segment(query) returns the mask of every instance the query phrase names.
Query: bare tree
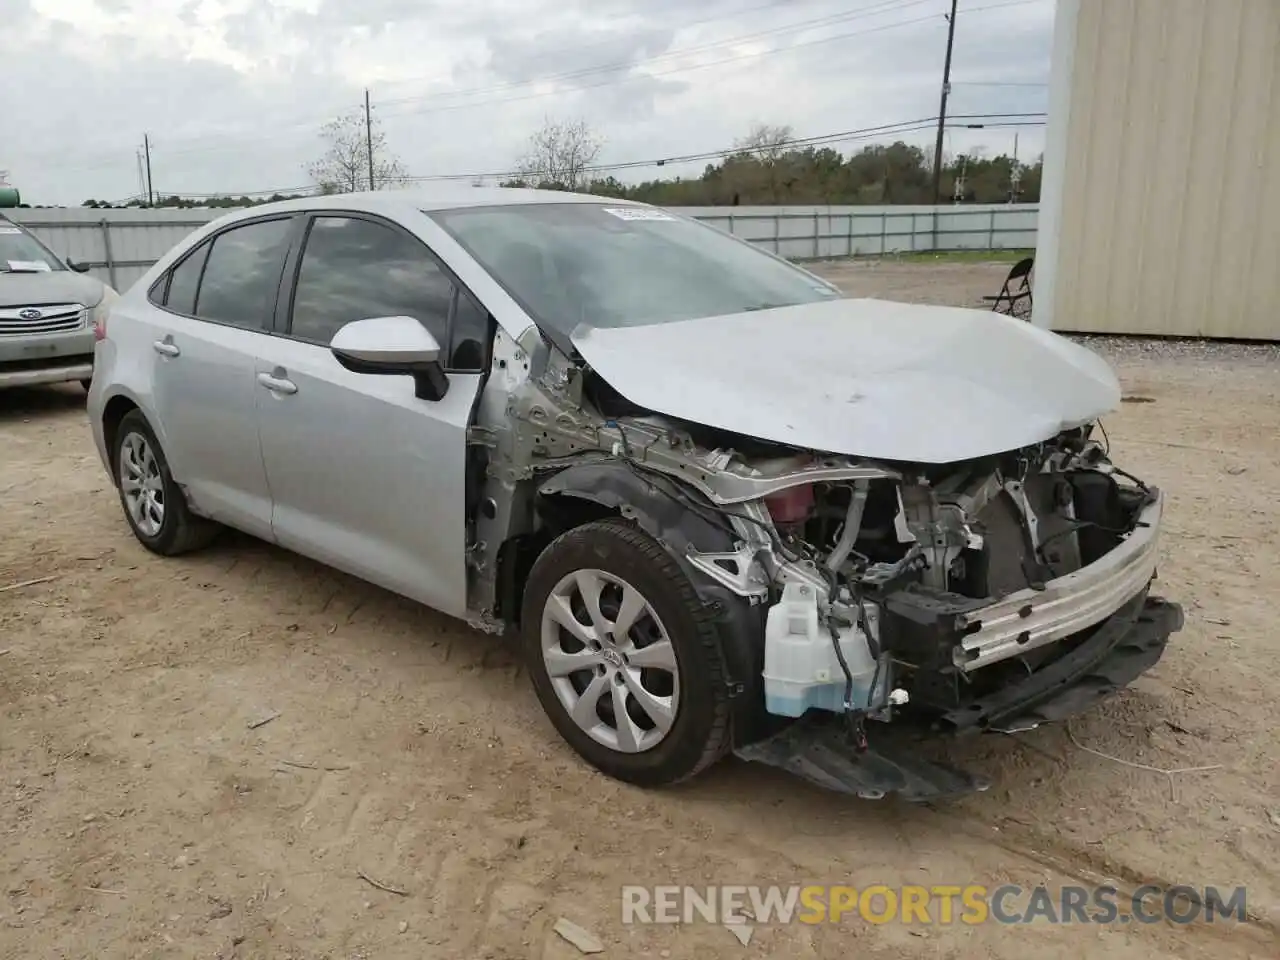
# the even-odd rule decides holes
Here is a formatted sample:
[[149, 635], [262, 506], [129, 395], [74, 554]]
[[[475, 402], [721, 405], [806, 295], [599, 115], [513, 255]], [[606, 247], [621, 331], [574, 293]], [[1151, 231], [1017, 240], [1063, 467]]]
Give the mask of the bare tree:
[[531, 136], [527, 146], [527, 152], [518, 164], [520, 179], [535, 186], [548, 185], [574, 190], [587, 186], [588, 169], [603, 148], [604, 140], [590, 128], [584, 120], [554, 121], [547, 117], [540, 129]]
[[753, 125], [748, 134], [735, 141], [734, 146], [737, 151], [750, 153], [763, 161], [771, 162], [776, 161], [788, 152], [793, 136], [793, 128], [788, 125], [773, 125], [758, 123]]
[[[358, 109], [325, 123], [320, 135], [327, 147], [322, 157], [307, 166], [307, 173], [325, 194], [352, 192], [363, 189], [375, 189], [403, 182], [406, 175], [400, 160], [386, 147], [386, 139], [376, 117], [372, 119], [370, 131], [366, 131], [364, 111]], [[371, 181], [369, 157], [371, 142], [373, 159]]]
[[753, 125], [747, 135], [738, 139], [734, 145], [737, 159], [746, 161], [745, 173], [773, 203], [781, 202], [787, 196], [796, 177], [793, 169], [793, 128], [788, 125], [773, 125], [758, 123]]

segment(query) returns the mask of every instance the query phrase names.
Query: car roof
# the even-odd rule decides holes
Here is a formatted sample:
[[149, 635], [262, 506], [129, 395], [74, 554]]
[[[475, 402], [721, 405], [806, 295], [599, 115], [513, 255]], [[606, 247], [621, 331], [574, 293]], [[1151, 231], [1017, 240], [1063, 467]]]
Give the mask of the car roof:
[[256, 217], [275, 212], [293, 212], [317, 209], [360, 211], [388, 215], [403, 214], [412, 211], [436, 211], [454, 208], [559, 203], [592, 203], [616, 206], [646, 206], [632, 201], [581, 193], [526, 188], [480, 187], [452, 184], [433, 186], [313, 196], [264, 204], [238, 211], [224, 220]]

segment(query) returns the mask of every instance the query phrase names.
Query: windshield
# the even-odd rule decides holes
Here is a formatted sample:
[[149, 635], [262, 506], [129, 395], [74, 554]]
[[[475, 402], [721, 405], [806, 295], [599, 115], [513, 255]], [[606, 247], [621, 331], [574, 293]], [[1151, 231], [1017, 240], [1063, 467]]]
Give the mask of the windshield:
[[37, 241], [23, 230], [9, 222], [0, 220], [0, 272], [41, 272], [64, 269], [61, 263]]
[[805, 272], [702, 223], [655, 208], [583, 203], [551, 203], [443, 210], [429, 214], [467, 249], [542, 328], [568, 335], [581, 323], [600, 328], [655, 324], [815, 302], [839, 296], [839, 291]]

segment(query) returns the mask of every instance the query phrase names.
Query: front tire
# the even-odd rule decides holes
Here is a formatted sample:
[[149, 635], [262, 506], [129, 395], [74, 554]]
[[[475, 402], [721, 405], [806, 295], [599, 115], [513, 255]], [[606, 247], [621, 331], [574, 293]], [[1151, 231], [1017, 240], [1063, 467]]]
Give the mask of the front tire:
[[625, 521], [612, 519], [585, 524], [560, 536], [540, 555], [530, 574], [523, 599], [522, 640], [536, 694], [558, 732], [583, 759], [611, 777], [644, 786], [670, 784], [693, 776], [723, 756], [730, 748], [730, 709], [724, 667], [711, 614], [698, 597], [684, 571], [661, 545]]
[[206, 546], [218, 532], [216, 525], [191, 513], [182, 490], [173, 478], [158, 440], [142, 413], [134, 409], [123, 417], [118, 427], [113, 458], [117, 486], [126, 518], [135, 536], [149, 550], [160, 555], [173, 556]]

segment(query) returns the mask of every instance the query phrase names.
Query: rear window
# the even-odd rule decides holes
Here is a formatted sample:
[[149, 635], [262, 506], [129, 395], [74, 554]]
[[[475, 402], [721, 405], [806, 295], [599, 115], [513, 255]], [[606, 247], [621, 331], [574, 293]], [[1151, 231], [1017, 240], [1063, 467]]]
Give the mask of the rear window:
[[[263, 329], [269, 325], [279, 285], [288, 235], [291, 227], [290, 218], [253, 222], [231, 228], [215, 236], [199, 281], [194, 313], [200, 318], [252, 329]], [[175, 293], [171, 280], [170, 303]]]
[[205, 243], [181, 262], [173, 271], [169, 284], [165, 305], [173, 311], [189, 315], [194, 314], [197, 289], [210, 245]]

